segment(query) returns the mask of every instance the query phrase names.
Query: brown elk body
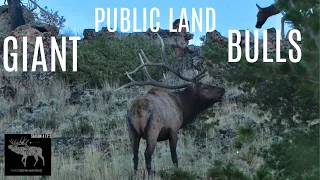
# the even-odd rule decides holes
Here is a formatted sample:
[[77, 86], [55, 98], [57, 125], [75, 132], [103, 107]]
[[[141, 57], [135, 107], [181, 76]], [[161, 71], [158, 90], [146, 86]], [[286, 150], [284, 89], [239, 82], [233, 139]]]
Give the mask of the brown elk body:
[[[117, 89], [117, 90], [134, 85], [151, 85], [156, 86], [143, 95], [137, 97], [132, 103], [127, 112], [127, 122], [130, 140], [133, 153], [134, 170], [137, 171], [138, 165], [138, 159], [139, 145], [141, 138], [146, 139], [147, 145], [145, 152], [145, 161], [148, 173], [148, 178], [152, 178], [151, 167], [151, 160], [157, 141], [169, 140], [172, 161], [178, 167], [178, 161], [176, 149], [179, 129], [185, 125], [194, 121], [197, 115], [202, 111], [210, 107], [216, 102], [221, 101], [225, 91], [223, 88], [200, 83], [199, 80], [204, 77], [205, 70], [201, 72], [193, 78], [188, 78], [183, 76], [172, 67], [168, 65], [164, 56], [164, 45], [161, 37], [158, 35], [161, 41], [162, 47], [162, 57], [163, 63], [151, 63], [146, 57], [141, 49], [142, 56], [139, 54], [141, 65], [132, 72], [126, 74], [132, 82]], [[175, 74], [181, 79], [188, 82], [184, 84], [175, 86], [166, 85], [156, 81], [151, 77], [146, 68], [148, 66], [160, 66], [167, 69]], [[134, 73], [142, 67], [147, 80], [146, 82], [137, 82], [129, 75]], [[166, 89], [180, 89], [183, 88], [185, 89], [178, 91], [170, 91]], [[145, 63], [142, 57], [147, 61]]]
[[169, 92], [165, 90], [157, 88], [152, 89], [144, 95], [140, 96], [135, 100], [133, 102], [131, 107], [127, 113], [127, 119], [134, 157], [133, 159], [134, 163], [134, 169], [137, 170], [138, 162], [138, 157], [139, 143], [141, 138], [145, 139], [147, 143], [147, 147], [145, 153], [145, 157], [148, 173], [151, 171], [151, 157], [154, 151], [157, 141], [169, 140], [172, 161], [178, 167], [178, 160], [176, 150], [178, 135], [178, 130], [187, 124], [193, 122], [197, 114], [211, 106], [216, 102], [220, 102], [225, 91], [223, 88], [197, 83], [190, 86], [179, 92]]

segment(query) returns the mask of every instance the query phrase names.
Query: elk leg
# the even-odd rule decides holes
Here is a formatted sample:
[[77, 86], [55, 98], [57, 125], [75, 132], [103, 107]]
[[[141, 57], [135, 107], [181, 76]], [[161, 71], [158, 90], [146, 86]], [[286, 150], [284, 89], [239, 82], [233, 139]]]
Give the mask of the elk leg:
[[138, 166], [138, 162], [139, 158], [138, 157], [139, 149], [139, 145], [141, 137], [141, 135], [135, 130], [133, 126], [130, 122], [130, 119], [128, 119], [127, 126], [128, 124], [129, 135], [130, 143], [133, 154], [133, 158], [134, 168], [135, 173], [136, 173]]
[[38, 160], [38, 156], [34, 156], [34, 157], [36, 161], [33, 166], [35, 166]]
[[156, 141], [157, 143], [157, 138], [152, 138], [152, 135], [147, 138], [147, 146], [144, 156], [145, 154], [145, 159], [148, 175], [148, 179], [151, 179], [152, 177], [152, 170], [151, 165], [152, 159], [152, 155], [155, 149]]
[[22, 157], [22, 162], [24, 165], [24, 167], [26, 167], [26, 163], [27, 157], [25, 156]]
[[176, 133], [171, 133], [171, 136], [169, 140], [171, 155], [172, 161], [175, 166], [178, 167], [178, 160], [176, 151], [177, 143], [178, 138]]
[[139, 145], [141, 137], [140, 137], [136, 135], [136, 136], [133, 137], [131, 141], [131, 144], [133, 153], [133, 157], [134, 169], [135, 173], [137, 172], [138, 166], [139, 157], [138, 159], [139, 147]]
[[42, 160], [43, 162], [43, 166], [45, 166], [45, 163], [44, 158], [40, 153], [39, 156]]

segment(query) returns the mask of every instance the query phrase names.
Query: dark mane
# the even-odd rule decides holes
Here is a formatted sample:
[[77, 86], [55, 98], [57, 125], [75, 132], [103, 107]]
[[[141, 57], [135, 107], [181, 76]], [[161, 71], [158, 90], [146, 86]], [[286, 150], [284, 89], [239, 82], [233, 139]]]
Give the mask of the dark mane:
[[193, 122], [196, 116], [200, 111], [201, 110], [198, 105], [200, 104], [199, 102], [199, 98], [197, 97], [194, 89], [193, 86], [190, 86], [181, 91], [178, 91], [171, 93], [175, 96], [173, 96], [176, 100], [178, 103], [178, 105], [181, 109], [183, 115], [183, 119], [184, 121], [183, 126], [192, 122]]

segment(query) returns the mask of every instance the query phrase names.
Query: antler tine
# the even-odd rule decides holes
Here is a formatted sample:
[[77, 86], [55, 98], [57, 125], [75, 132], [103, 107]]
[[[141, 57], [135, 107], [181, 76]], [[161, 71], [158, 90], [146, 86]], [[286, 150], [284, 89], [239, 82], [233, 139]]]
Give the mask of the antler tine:
[[8, 141], [13, 145], [14, 145], [14, 143], [12, 139]]
[[204, 69], [192, 79], [195, 81], [198, 81], [205, 77], [206, 75], [207, 70], [205, 69]]
[[133, 82], [137, 82], [128, 74], [130, 73], [126, 72], [127, 77]]
[[16, 139], [12, 140], [12, 139], [8, 141], [13, 145], [16, 145], [17, 144], [17, 140]]
[[[193, 82], [195, 82], [204, 77], [203, 74], [206, 72], [202, 72], [196, 76], [192, 78], [185, 77], [172, 67], [168, 65], [168, 64], [165, 57], [165, 50], [163, 40], [159, 34], [157, 32], [157, 36], [159, 37], [161, 44], [162, 49], [161, 50], [162, 62], [160, 63], [154, 63], [149, 61], [142, 49], [141, 50], [141, 55], [139, 52], [139, 57], [141, 65], [139, 66], [134, 70], [130, 72], [125, 73], [130, 80], [131, 82], [120, 87], [115, 90], [116, 91], [117, 91], [124, 88], [136, 85], [140, 86], [147, 85], [151, 85], [168, 89], [178, 89], [187, 87]], [[149, 73], [146, 67], [148, 66], [159, 66], [165, 68], [173, 73], [181, 79], [188, 82], [188, 83], [183, 84], [175, 86], [167, 85], [166, 85], [154, 80]], [[143, 82], [135, 81], [130, 75], [135, 73], [142, 68], [143, 68], [144, 75], [146, 76], [147, 80], [148, 81]], [[146, 60], [144, 62], [143, 58], [144, 59]]]
[[167, 69], [179, 77], [180, 79], [191, 82], [194, 82], [194, 78], [188, 78], [183, 76], [173, 68], [163, 63], [146, 63], [142, 64], [135, 69], [134, 71], [128, 73], [131, 74], [136, 73], [137, 71], [143, 67], [148, 66], [159, 66], [163, 67]]
[[161, 87], [169, 89], [178, 89], [187, 87], [191, 84], [190, 83], [180, 84], [182, 85], [172, 86], [163, 84], [152, 79], [152, 78], [147, 80], [146, 82], [140, 82], [136, 81], [132, 78], [128, 72], [126, 73], [127, 77], [131, 80], [131, 82], [120, 87], [115, 90], [116, 91], [117, 91], [124, 88], [136, 85], [139, 86], [148, 85], [152, 85], [157, 87]]
[[23, 144], [27, 145], [27, 144], [29, 140], [30, 139], [25, 139], [23, 142]]
[[141, 48], [140, 50], [143, 57], [146, 61], [147, 63], [151, 63], [146, 56], [143, 50]]
[[161, 54], [162, 62], [168, 64], [167, 60], [166, 59], [165, 52], [165, 48], [163, 40], [161, 36], [157, 33], [156, 33], [159, 39], [160, 39], [161, 47]]
[[[144, 65], [143, 69], [144, 73], [147, 78], [148, 79], [152, 79], [146, 67]], [[141, 64], [141, 65], [145, 64], [142, 57], [140, 53], [139, 52], [139, 57]], [[146, 57], [142, 49], [141, 51], [147, 62], [149, 62], [149, 61]]]
[[22, 139], [25, 137], [21, 137], [19, 141], [17, 139], [17, 145], [21, 145]]
[[[127, 77], [131, 80], [131, 82], [122, 86], [115, 90], [116, 91], [117, 91], [124, 88], [136, 85], [140, 86], [147, 85], [151, 85], [159, 87], [161, 87], [169, 89], [177, 89], [184, 88], [190, 85], [190, 83], [187, 83], [180, 85], [175, 86], [165, 85], [156, 81], [151, 78], [151, 75], [149, 80], [148, 78], [146, 82], [139, 82], [134, 80], [130, 75], [130, 74], [134, 73], [134, 71], [132, 72], [126, 72]], [[135, 72], [137, 70], [136, 68]]]
[[25, 137], [21, 137], [18, 143], [19, 143], [19, 144], [23, 142], [24, 138]]
[[137, 86], [150, 85], [158, 87], [160, 87], [168, 89], [178, 89], [187, 87], [191, 84], [190, 83], [180, 84], [182, 85], [172, 86], [163, 84], [156, 81], [152, 81], [140, 82], [134, 81], [136, 82], [131, 82], [122, 86], [115, 90], [116, 91], [117, 91], [124, 88], [132, 86], [137, 85]]
[[30, 140], [26, 139], [25, 139], [24, 135], [19, 141], [17, 144], [20, 145], [27, 145], [27, 142]]

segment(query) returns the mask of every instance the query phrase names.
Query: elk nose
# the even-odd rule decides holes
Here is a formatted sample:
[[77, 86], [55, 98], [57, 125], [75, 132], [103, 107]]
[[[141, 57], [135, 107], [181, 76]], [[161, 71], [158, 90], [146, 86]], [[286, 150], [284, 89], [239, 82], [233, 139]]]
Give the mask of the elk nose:
[[224, 88], [220, 88], [219, 92], [223, 95], [225, 93], [225, 89]]

